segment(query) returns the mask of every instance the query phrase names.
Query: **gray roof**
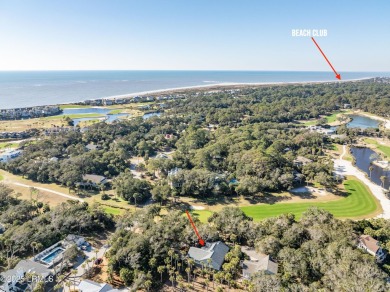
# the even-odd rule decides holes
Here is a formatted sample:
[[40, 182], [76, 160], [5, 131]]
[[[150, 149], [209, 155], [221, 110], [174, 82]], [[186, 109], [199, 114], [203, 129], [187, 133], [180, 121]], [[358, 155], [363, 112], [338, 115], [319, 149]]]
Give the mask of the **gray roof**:
[[89, 181], [96, 184], [102, 183], [105, 179], [106, 181], [106, 177], [98, 175], [92, 174], [84, 174], [86, 175], [82, 175], [84, 176], [82, 177], [84, 181]]
[[5, 279], [10, 279], [15, 278], [19, 271], [20, 271], [24, 274], [25, 273], [34, 273], [44, 278], [48, 277], [51, 273], [50, 269], [39, 263], [31, 260], [21, 260], [15, 267], [14, 269], [10, 269], [0, 274]]
[[220, 270], [221, 267], [224, 261], [225, 255], [229, 252], [229, 247], [221, 241], [211, 243], [206, 243], [206, 246], [199, 248], [195, 247], [191, 247], [188, 253], [189, 257], [193, 258], [197, 264], [203, 264], [206, 266], [209, 266], [208, 259], [211, 259], [210, 267], [216, 270]]
[[85, 146], [88, 150], [92, 151], [93, 150], [97, 150], [99, 147], [96, 145], [92, 144], [88, 144]]
[[243, 275], [244, 277], [248, 277], [254, 273], [262, 271], [264, 271], [268, 274], [277, 274], [278, 268], [278, 264], [271, 260], [270, 256], [268, 254], [267, 256], [258, 261], [246, 260], [244, 260], [242, 265], [243, 271]]
[[243, 276], [248, 278], [252, 274], [256, 272], [264, 271], [269, 274], [276, 274], [278, 270], [278, 264], [273, 261], [270, 256], [265, 254], [257, 253], [255, 249], [246, 246], [242, 246], [240, 250], [248, 256], [249, 256], [250, 260], [244, 260], [242, 264]]

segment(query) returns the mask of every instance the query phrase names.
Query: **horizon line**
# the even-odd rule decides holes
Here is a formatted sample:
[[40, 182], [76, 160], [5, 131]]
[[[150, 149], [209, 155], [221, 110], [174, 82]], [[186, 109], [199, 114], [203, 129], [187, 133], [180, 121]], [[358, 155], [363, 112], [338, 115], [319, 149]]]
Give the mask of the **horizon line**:
[[[80, 72], [103, 71], [149, 71], [172, 72], [187, 72], [191, 71], [206, 72], [311, 72], [332, 73], [332, 71], [326, 70], [270, 70], [260, 69], [262, 70], [252, 69], [247, 70], [241, 69], [182, 69], [26, 69], [16, 70], [13, 69], [9, 70], [0, 70], [0, 72], [62, 72], [66, 71], [71, 72]], [[377, 71], [338, 71], [338, 73], [390, 73], [390, 71]]]

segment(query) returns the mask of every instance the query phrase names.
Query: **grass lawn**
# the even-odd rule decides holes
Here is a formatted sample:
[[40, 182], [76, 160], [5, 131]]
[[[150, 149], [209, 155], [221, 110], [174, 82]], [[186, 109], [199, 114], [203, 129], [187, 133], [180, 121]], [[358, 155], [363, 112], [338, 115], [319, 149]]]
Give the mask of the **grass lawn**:
[[324, 117], [326, 118], [328, 123], [332, 123], [336, 121], [337, 121], [337, 115], [340, 113], [338, 112], [334, 113], [332, 115]]
[[4, 142], [0, 143], [0, 149], [5, 148], [17, 148], [19, 145], [19, 143], [13, 143]]
[[375, 139], [367, 138], [364, 141], [368, 144], [370, 144], [375, 145], [377, 149], [384, 153], [387, 157], [390, 157], [390, 147], [388, 146], [383, 145], [378, 143]]
[[102, 206], [104, 210], [107, 214], [118, 215], [119, 215], [123, 214], [125, 210], [123, 209], [116, 208], [114, 207], [106, 206], [102, 205]]
[[197, 211], [193, 210], [195, 211], [191, 212], [192, 216], [197, 218], [202, 222], [207, 222], [207, 219], [211, 216], [213, 212], [205, 210], [195, 210]]
[[317, 118], [316, 120], [312, 120], [304, 122], [302, 123], [306, 126], [312, 126], [316, 125], [319, 121]]
[[[298, 220], [301, 217], [302, 213], [312, 206], [318, 207], [326, 210], [332, 213], [335, 217], [343, 219], [348, 218], [358, 219], [371, 217], [375, 214], [378, 214], [382, 211], [379, 203], [373, 196], [367, 187], [361, 182], [355, 178], [352, 177], [344, 182], [344, 186], [348, 194], [348, 196], [339, 200], [326, 202], [321, 202], [289, 203], [276, 203], [272, 205], [261, 204], [261, 205], [248, 206], [240, 207], [246, 214], [254, 219], [255, 222], [266, 218], [273, 217], [286, 213], [293, 213]], [[199, 215], [199, 219], [205, 223], [212, 212], [203, 210], [201, 211], [195, 211], [194, 213]]]
[[0, 173], [0, 181], [4, 179], [4, 178]]

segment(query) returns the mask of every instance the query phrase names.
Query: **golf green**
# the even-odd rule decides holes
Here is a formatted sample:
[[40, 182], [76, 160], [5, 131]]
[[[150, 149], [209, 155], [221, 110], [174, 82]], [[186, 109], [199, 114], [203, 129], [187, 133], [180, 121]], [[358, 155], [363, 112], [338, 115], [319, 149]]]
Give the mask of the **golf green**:
[[[347, 192], [347, 196], [334, 201], [323, 202], [287, 203], [277, 203], [270, 205], [263, 204], [259, 205], [240, 207], [246, 214], [254, 219], [255, 222], [270, 217], [274, 217], [286, 213], [291, 213], [295, 215], [298, 220], [301, 217], [302, 213], [306, 211], [309, 207], [313, 206], [324, 209], [328, 211], [338, 218], [352, 218], [356, 219], [360, 218], [369, 217], [369, 215], [379, 211], [380, 205], [378, 201], [374, 197], [363, 183], [356, 179], [352, 178], [345, 181], [344, 185]], [[199, 219], [203, 222], [207, 221], [208, 216], [211, 214], [210, 211], [196, 211], [196, 214], [199, 215]]]

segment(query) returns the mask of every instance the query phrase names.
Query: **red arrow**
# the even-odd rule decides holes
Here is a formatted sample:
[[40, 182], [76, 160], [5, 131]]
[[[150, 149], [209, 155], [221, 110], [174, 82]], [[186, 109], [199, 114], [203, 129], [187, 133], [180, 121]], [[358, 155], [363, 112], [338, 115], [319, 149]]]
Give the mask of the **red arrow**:
[[188, 211], [187, 210], [185, 211], [190, 222], [198, 238], [199, 242], [200, 245], [203, 246], [205, 245], [205, 242], [204, 241], [199, 234], [197, 229]]
[[313, 37], [311, 38], [321, 53], [332, 69], [336, 75], [336, 78], [340, 80], [341, 80], [341, 75], [336, 72], [336, 71], [328, 59], [319, 46]]

